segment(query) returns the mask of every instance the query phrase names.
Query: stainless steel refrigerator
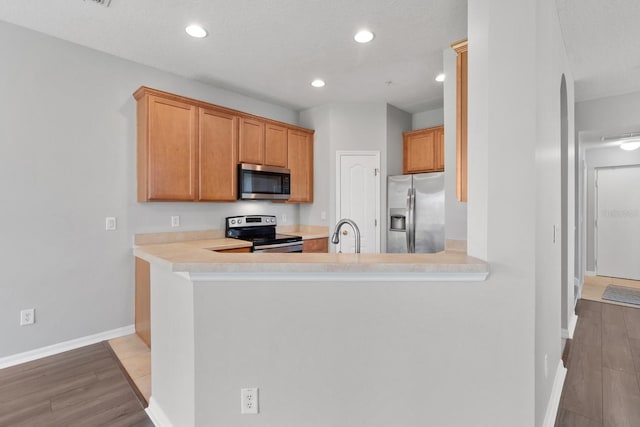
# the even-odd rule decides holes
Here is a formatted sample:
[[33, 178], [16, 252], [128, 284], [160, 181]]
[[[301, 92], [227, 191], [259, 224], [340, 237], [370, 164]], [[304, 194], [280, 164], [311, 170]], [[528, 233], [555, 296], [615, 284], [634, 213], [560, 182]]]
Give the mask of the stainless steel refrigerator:
[[409, 175], [401, 175], [389, 176], [387, 182], [387, 206], [388, 212], [387, 253], [432, 253], [444, 251], [444, 234], [445, 226], [444, 203], [444, 172]]

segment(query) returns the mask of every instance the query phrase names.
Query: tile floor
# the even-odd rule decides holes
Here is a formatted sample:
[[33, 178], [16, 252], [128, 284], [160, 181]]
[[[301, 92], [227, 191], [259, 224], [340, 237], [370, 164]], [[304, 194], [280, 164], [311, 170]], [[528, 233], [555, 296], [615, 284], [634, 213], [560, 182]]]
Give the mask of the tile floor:
[[148, 404], [151, 393], [151, 379], [150, 350], [146, 345], [136, 334], [133, 334], [108, 341], [111, 347], [137, 388]]
[[640, 289], [640, 281], [602, 276], [585, 276], [584, 281], [581, 298], [587, 300], [603, 302], [631, 307], [639, 307], [634, 305], [619, 303], [602, 299], [602, 295], [606, 287], [610, 284]]

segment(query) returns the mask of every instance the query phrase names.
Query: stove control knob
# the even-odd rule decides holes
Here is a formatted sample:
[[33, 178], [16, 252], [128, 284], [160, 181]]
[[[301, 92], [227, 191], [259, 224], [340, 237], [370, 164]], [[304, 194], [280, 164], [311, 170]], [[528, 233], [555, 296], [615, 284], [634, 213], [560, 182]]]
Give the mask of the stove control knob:
[[239, 225], [240, 224], [242, 223], [242, 219], [241, 218], [237, 220]]
[[231, 219], [230, 222], [231, 224], [235, 224], [236, 222], [236, 220], [235, 219]]

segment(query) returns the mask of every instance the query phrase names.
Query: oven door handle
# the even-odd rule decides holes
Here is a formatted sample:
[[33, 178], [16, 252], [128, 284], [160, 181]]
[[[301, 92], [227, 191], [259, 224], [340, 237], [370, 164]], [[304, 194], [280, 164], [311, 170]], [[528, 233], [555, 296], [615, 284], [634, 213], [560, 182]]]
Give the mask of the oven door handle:
[[302, 241], [293, 241], [295, 242], [279, 243], [267, 245], [261, 245], [255, 246], [254, 244], [254, 251], [265, 249], [279, 248], [284, 247], [291, 246], [302, 245]]

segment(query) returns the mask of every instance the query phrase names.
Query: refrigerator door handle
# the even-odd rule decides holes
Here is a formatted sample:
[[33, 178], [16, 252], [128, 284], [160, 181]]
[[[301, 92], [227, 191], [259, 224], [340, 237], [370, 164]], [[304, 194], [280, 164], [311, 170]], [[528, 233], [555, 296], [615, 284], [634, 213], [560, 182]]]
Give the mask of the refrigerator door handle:
[[407, 212], [406, 213], [406, 220], [405, 229], [407, 248], [407, 253], [411, 253], [412, 235], [411, 231], [412, 229], [413, 218], [412, 213], [413, 213], [412, 208], [412, 188], [409, 188], [407, 192], [406, 205]]
[[406, 233], [407, 249], [407, 253], [415, 253], [415, 191], [413, 188], [409, 188], [407, 195], [407, 216]]
[[411, 190], [411, 245], [409, 253], [415, 253], [415, 243], [416, 235], [415, 237], [416, 229], [416, 220], [415, 216], [416, 212], [415, 213], [416, 205], [416, 192], [414, 187]]

